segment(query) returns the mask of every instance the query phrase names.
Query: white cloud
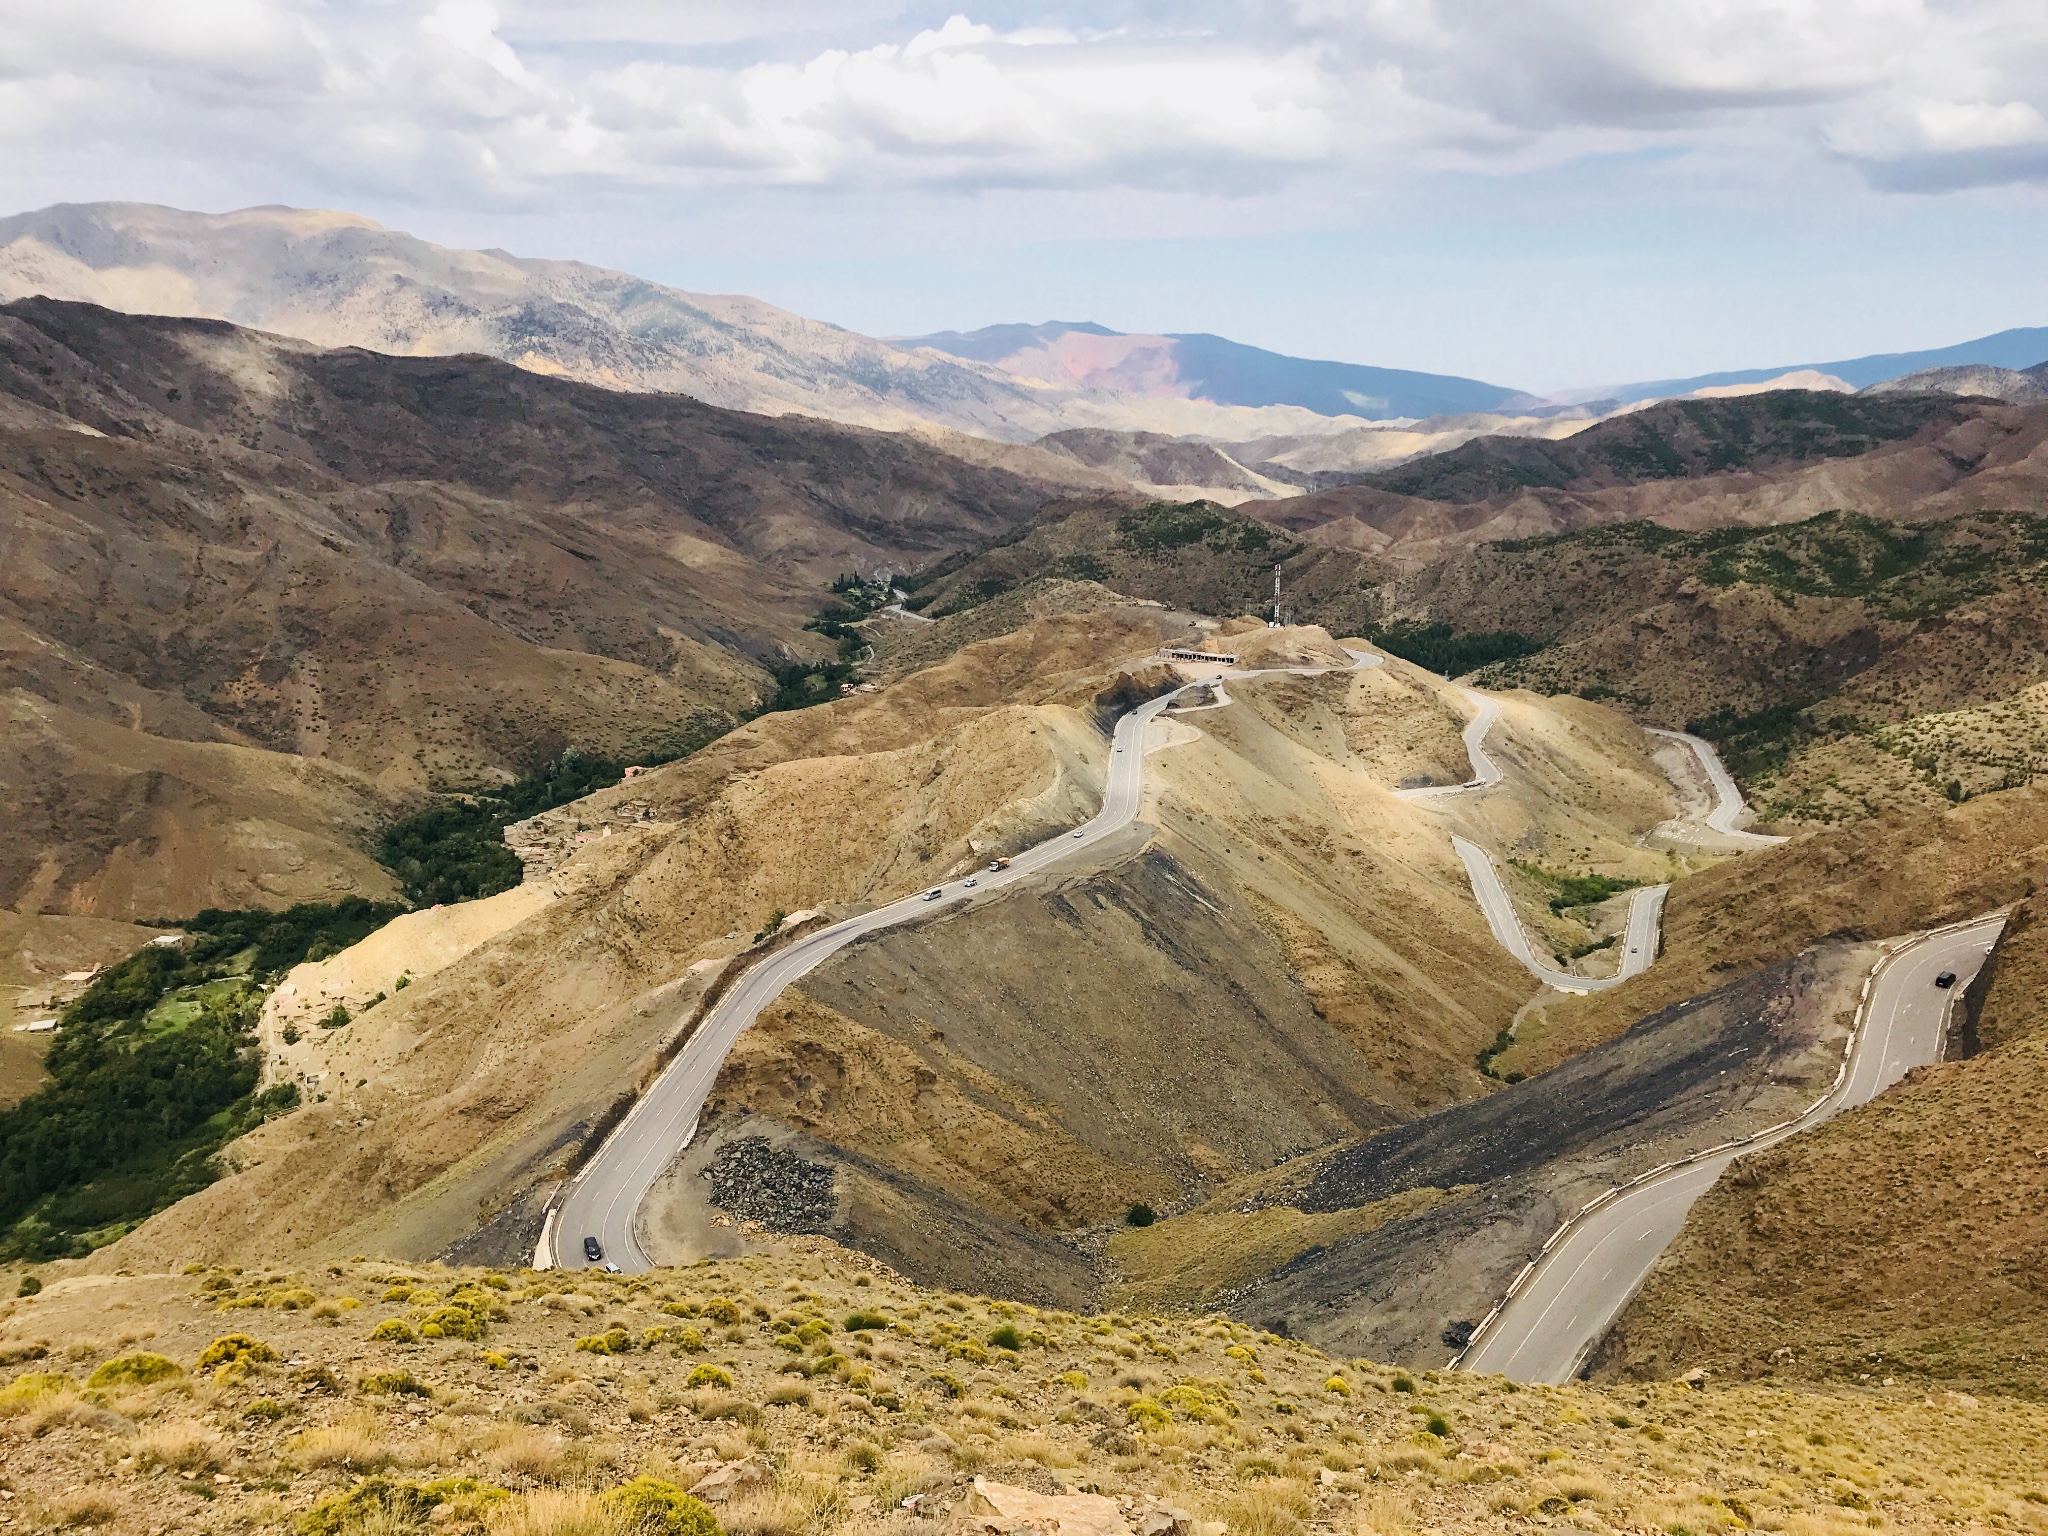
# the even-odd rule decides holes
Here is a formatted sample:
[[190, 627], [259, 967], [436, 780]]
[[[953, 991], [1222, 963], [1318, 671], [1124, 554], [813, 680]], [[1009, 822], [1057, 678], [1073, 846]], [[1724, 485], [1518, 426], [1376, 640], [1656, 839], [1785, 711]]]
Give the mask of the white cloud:
[[629, 190], [741, 185], [873, 188], [1121, 187], [1226, 196], [1298, 182], [1307, 198], [1450, 166], [1506, 171], [1598, 151], [1669, 146], [1736, 156], [1847, 162], [1878, 186], [1918, 188], [2048, 179], [2048, 7], [2035, 0], [1294, 0], [1292, 7], [1146, 10], [1092, 31], [1064, 11], [996, 0], [983, 11], [905, 22], [891, 6], [787, 0], [660, 6], [605, 0], [586, 11], [551, 0], [98, 0], [0, 0], [0, 155], [56, 168], [115, 155], [203, 162], [261, 185], [308, 178], [389, 197], [495, 201], [552, 197], [573, 186]]

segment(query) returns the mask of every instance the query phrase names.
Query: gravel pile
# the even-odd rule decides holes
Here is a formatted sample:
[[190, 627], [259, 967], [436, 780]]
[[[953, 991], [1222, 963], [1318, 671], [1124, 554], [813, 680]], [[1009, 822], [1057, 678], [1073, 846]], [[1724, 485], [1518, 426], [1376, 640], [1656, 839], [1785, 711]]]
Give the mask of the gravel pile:
[[815, 1233], [827, 1230], [836, 1210], [833, 1168], [772, 1147], [765, 1137], [740, 1138], [719, 1148], [708, 1169], [713, 1203], [739, 1220], [757, 1222], [770, 1231], [782, 1233]]

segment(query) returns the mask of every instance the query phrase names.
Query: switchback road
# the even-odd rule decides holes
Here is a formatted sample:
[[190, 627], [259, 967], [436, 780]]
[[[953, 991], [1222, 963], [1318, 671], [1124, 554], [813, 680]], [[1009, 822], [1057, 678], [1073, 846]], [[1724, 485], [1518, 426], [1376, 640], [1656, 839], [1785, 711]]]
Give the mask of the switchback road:
[[[1977, 972], [2005, 920], [2001, 913], [1913, 940], [1884, 961], [1874, 975], [1838, 1085], [1798, 1119], [1639, 1183], [1570, 1224], [1522, 1280], [1519, 1288], [1468, 1347], [1460, 1364], [1467, 1371], [1502, 1374], [1519, 1381], [1558, 1383], [1570, 1380], [1643, 1283], [1658, 1256], [1679, 1231], [1690, 1208], [1736, 1157], [1762, 1150], [1879, 1095], [1912, 1068], [1938, 1060], [1951, 1001], [1959, 997]], [[1958, 977], [1951, 989], [1936, 988], [1934, 978], [1948, 970]]]
[[1715, 805], [1703, 820], [1707, 828], [1741, 846], [1758, 847], [1774, 846], [1788, 840], [1784, 837], [1754, 833], [1738, 825], [1747, 808], [1739, 789], [1712, 745], [1699, 737], [1686, 733], [1646, 727], [1648, 734], [1676, 742], [1688, 749], [1705, 773], [1714, 796]]
[[[585, 1266], [584, 1238], [597, 1237], [605, 1259], [632, 1273], [652, 1267], [639, 1239], [638, 1214], [648, 1192], [686, 1142], [736, 1037], [787, 987], [855, 939], [972, 900], [984, 900], [1016, 882], [1073, 859], [1132, 823], [1142, 804], [1145, 729], [1184, 688], [1144, 703], [1119, 719], [1114, 729], [1105, 797], [1099, 813], [1086, 824], [1015, 855], [1006, 870], [978, 873], [973, 890], [956, 881], [940, 887], [937, 899], [917, 893], [810, 934], [758, 963], [716, 1004], [684, 1046], [565, 1190], [547, 1219], [534, 1257], [535, 1268]], [[1312, 675], [1333, 669], [1315, 667], [1224, 670], [1208, 678], [1249, 678], [1281, 672]], [[1352, 650], [1354, 668], [1381, 665], [1381, 657]]]
[[1668, 885], [1640, 887], [1631, 894], [1619, 967], [1612, 976], [1596, 978], [1556, 970], [1539, 960], [1513, 908], [1490, 854], [1465, 838], [1453, 835], [1452, 841], [1465, 866], [1478, 903], [1497, 941], [1542, 983], [1561, 990], [1581, 992], [1607, 990], [1641, 973], [1656, 959], [1661, 911]]

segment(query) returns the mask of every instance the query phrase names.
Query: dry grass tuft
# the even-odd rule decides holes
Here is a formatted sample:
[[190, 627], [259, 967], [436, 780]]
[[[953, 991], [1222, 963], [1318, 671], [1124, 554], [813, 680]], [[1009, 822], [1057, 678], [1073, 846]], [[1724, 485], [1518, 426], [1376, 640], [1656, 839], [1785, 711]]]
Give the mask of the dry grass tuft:
[[43, 1518], [52, 1528], [67, 1529], [108, 1525], [117, 1521], [121, 1513], [120, 1506], [108, 1495], [94, 1490], [81, 1490], [61, 1495], [47, 1503], [43, 1509]]
[[217, 1469], [225, 1458], [226, 1448], [220, 1433], [204, 1421], [187, 1419], [153, 1425], [143, 1430], [136, 1439], [134, 1452], [138, 1466], [146, 1468], [161, 1466], [183, 1471], [209, 1471]]
[[373, 1417], [360, 1415], [306, 1431], [294, 1437], [289, 1444], [290, 1455], [296, 1464], [305, 1469], [334, 1468], [359, 1472], [369, 1472], [388, 1466], [395, 1460], [395, 1452], [382, 1438], [379, 1425]]
[[525, 1426], [504, 1426], [486, 1440], [486, 1460], [501, 1472], [542, 1481], [552, 1481], [562, 1477], [568, 1458], [568, 1441], [561, 1433]]
[[638, 1528], [629, 1516], [594, 1493], [583, 1489], [547, 1488], [524, 1494], [494, 1508], [487, 1517], [486, 1528], [490, 1536], [637, 1536]]

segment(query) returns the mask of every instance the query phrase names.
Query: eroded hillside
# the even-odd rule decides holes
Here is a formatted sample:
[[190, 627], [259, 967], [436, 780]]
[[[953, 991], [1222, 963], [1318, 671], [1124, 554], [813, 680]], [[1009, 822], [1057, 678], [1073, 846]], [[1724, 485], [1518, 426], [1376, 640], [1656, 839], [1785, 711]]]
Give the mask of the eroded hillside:
[[1115, 676], [1117, 660], [1150, 657], [1161, 642], [1158, 610], [1129, 609], [1089, 619], [1058, 620], [976, 647], [883, 692], [753, 721], [700, 753], [579, 802], [565, 831], [573, 857], [551, 880], [560, 897], [400, 993], [394, 976], [361, 983], [391, 995], [344, 1029], [325, 1033], [308, 1107], [236, 1145], [238, 1172], [124, 1240], [140, 1254], [199, 1240], [219, 1253], [294, 1253], [313, 1243], [433, 1254], [502, 1215], [499, 1243], [530, 1246], [538, 1217], [527, 1196], [546, 1189], [656, 1063], [729, 957], [774, 940], [780, 916], [897, 896], [994, 848], [1084, 819], [1098, 801], [1105, 746], [1094, 721], [1095, 697]]
[[[1079, 1303], [1126, 1274], [1105, 1244], [1137, 1204], [1171, 1217], [1384, 1128], [1497, 1090], [1482, 1062], [1536, 985], [1489, 932], [1449, 838], [1458, 828], [1535, 870], [1598, 870], [1623, 885], [1676, 873], [1671, 857], [1639, 845], [1675, 808], [1643, 734], [1600, 704], [1510, 696], [1488, 746], [1509, 777], [1474, 806], [1406, 797], [1403, 786], [1456, 784], [1468, 773], [1465, 694], [1395, 659], [1363, 666], [1318, 631], [1210, 625], [1152, 606], [1040, 620], [873, 693], [755, 722], [701, 752], [542, 817], [562, 843], [553, 875], [477, 908], [474, 924], [422, 913], [347, 955], [295, 973], [264, 1013], [269, 1070], [294, 1075], [313, 1102], [235, 1144], [229, 1177], [153, 1220], [93, 1263], [150, 1264], [194, 1246], [214, 1255], [374, 1250], [516, 1256], [532, 1251], [542, 1203], [740, 965], [813, 924], [960, 874], [1093, 814], [1114, 711], [1177, 680], [1157, 658], [1161, 642], [1231, 648], [1246, 666], [1323, 668], [1197, 688], [1150, 728], [1144, 819], [1078, 862], [1014, 893], [876, 936], [836, 958], [774, 1004], [728, 1058], [699, 1137], [646, 1212], [655, 1251], [681, 1257], [746, 1247], [734, 1217], [831, 1235], [921, 1277]], [[1569, 943], [1607, 918], [1547, 906], [1528, 888], [1529, 923], [1599, 976], [1612, 942]], [[1271, 1269], [1312, 1244], [1266, 1234], [1252, 1245]], [[1227, 1213], [1204, 1228], [1219, 1256], [1247, 1242]], [[1264, 1272], [1219, 1257], [1219, 1272], [1242, 1282]], [[1395, 1210], [1341, 1216], [1356, 1230]], [[320, 1029], [335, 1004], [350, 1022]]]
[[[1147, 836], [1046, 886], [863, 941], [808, 976], [739, 1041], [715, 1089], [701, 1136], [663, 1184], [648, 1225], [663, 1255], [733, 1250], [740, 1235], [717, 1224], [717, 1207], [787, 1230], [826, 1231], [911, 1273], [957, 1284], [994, 1274], [1016, 1293], [1075, 1301], [1124, 1284], [1149, 1285], [1145, 1260], [1120, 1258], [1124, 1217], [1133, 1205], [1191, 1224], [1175, 1254], [1235, 1284], [1258, 1277], [1339, 1230], [1363, 1230], [1397, 1212], [1347, 1210], [1319, 1225], [1296, 1211], [1236, 1209], [1274, 1167], [1305, 1168], [1329, 1150], [1498, 1086], [1475, 1065], [1535, 985], [1489, 933], [1449, 840], [1455, 828], [1530, 861], [1662, 880], [1669, 860], [1635, 843], [1671, 813], [1671, 796], [1638, 730], [1597, 704], [1515, 697], [1489, 741], [1509, 780], [1472, 810], [1402, 798], [1401, 786], [1456, 784], [1470, 771], [1459, 733], [1471, 706], [1439, 679], [1392, 659], [1379, 666], [1229, 681], [1161, 717], [1148, 759]], [[772, 1187], [837, 1187], [839, 1202], [736, 1203], [727, 1195], [743, 1162]], [[1291, 632], [1222, 628], [1203, 644], [1236, 649]]]
[[698, 746], [775, 693], [771, 670], [830, 649], [804, 628], [834, 574], [925, 562], [1022, 519], [1076, 466], [1042, 455], [1049, 482], [878, 432], [736, 415], [675, 396], [623, 395], [477, 358], [403, 359], [317, 348], [212, 322], [163, 320], [30, 299], [0, 311], [0, 506], [10, 552], [0, 614], [7, 722], [0, 785], [26, 814], [0, 865], [0, 900], [50, 909], [133, 917], [392, 889], [360, 850], [425, 791], [515, 778], [571, 747], [614, 760], [662, 759]]

